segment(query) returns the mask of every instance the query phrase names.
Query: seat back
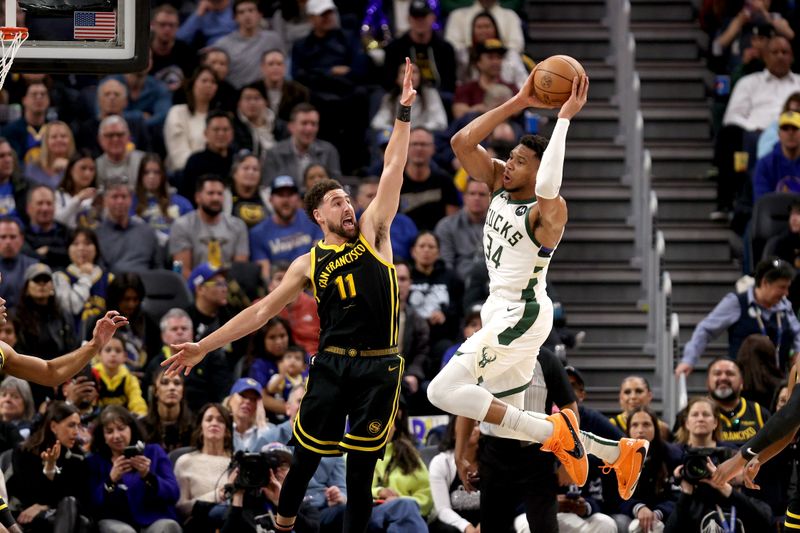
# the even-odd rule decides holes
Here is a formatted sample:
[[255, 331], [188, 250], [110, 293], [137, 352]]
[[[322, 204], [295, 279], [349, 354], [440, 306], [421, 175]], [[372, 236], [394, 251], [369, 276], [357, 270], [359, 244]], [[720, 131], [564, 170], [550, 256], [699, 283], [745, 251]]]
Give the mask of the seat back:
[[432, 445], [428, 445], [430, 446], [425, 446], [419, 449], [420, 454], [425, 464], [426, 468], [429, 467], [431, 461], [440, 451], [438, 446]]
[[760, 198], [755, 204], [751, 221], [750, 243], [751, 251], [751, 272], [762, 257], [763, 250], [766, 243], [770, 238], [783, 231], [787, 226], [790, 205], [794, 202], [800, 200], [800, 195], [789, 193], [768, 193]]
[[184, 447], [177, 448], [169, 452], [168, 456], [174, 468], [174, 466], [180, 456], [184, 455], [184, 454], [192, 452], [196, 450], [196, 448], [192, 446], [186, 446]]
[[157, 322], [168, 310], [175, 307], [186, 308], [192, 303], [193, 298], [183, 277], [178, 273], [164, 269], [139, 272], [139, 274], [145, 287], [145, 296], [142, 306], [143, 310]]

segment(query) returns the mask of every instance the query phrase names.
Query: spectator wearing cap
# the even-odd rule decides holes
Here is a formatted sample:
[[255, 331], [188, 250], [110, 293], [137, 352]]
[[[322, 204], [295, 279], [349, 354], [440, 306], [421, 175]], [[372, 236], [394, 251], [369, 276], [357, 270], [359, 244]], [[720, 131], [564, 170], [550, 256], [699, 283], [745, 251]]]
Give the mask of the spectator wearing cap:
[[250, 230], [251, 260], [256, 262], [261, 266], [263, 279], [269, 279], [271, 262], [281, 260], [290, 262], [307, 252], [319, 240], [323, 238], [320, 228], [308, 218], [304, 210], [300, 209], [300, 198], [297, 186], [291, 176], [277, 176], [273, 182], [270, 201], [274, 214]]
[[234, 19], [233, 0], [210, 0], [197, 3], [197, 8], [181, 25], [176, 35], [178, 39], [190, 45], [196, 50], [215, 43], [219, 39], [237, 29], [236, 21]]
[[234, 123], [234, 143], [242, 151], [246, 150], [261, 160], [267, 151], [276, 144], [275, 136], [276, 120], [273, 110], [268, 107], [268, 101], [263, 84], [259, 82], [254, 82], [242, 88], [238, 100], [236, 117]]
[[237, 89], [241, 89], [248, 84], [258, 81], [261, 75], [259, 65], [262, 55], [269, 50], [285, 48], [285, 44], [277, 32], [263, 29], [261, 25], [263, 19], [257, 0], [233, 0], [234, 18], [238, 29], [221, 38], [214, 45], [225, 51], [231, 59], [227, 81]]
[[262, 83], [268, 98], [268, 105], [282, 123], [289, 122], [292, 109], [298, 104], [310, 102], [310, 95], [308, 89], [297, 81], [286, 79], [286, 55], [282, 50], [276, 49], [265, 52], [262, 56], [260, 66], [262, 77]]
[[791, 304], [787, 297], [789, 288], [795, 273], [791, 265], [777, 258], [769, 258], [758, 263], [754, 272], [755, 286], [741, 293], [729, 292], [696, 327], [689, 342], [684, 347], [683, 357], [675, 370], [676, 375], [689, 374], [705, 350], [707, 344], [727, 329], [728, 335], [728, 356], [732, 361], [736, 356], [742, 343], [749, 335], [758, 333], [768, 336], [777, 347], [780, 362], [779, 366], [783, 371], [792, 354], [800, 353], [800, 323], [793, 312]]
[[269, 185], [277, 176], [286, 175], [298, 180], [307, 167], [314, 163], [319, 163], [325, 166], [332, 178], [337, 179], [341, 176], [340, 160], [338, 151], [331, 143], [317, 138], [320, 125], [320, 114], [315, 107], [307, 103], [300, 103], [292, 109], [288, 126], [290, 137], [279, 142], [272, 148], [266, 152], [262, 173], [262, 184]]
[[475, 261], [483, 261], [483, 228], [491, 199], [491, 191], [485, 183], [469, 178], [463, 197], [464, 205], [457, 213], [447, 216], [438, 222], [435, 228], [435, 232], [440, 242], [440, 256], [446, 266], [450, 269], [464, 282], [468, 281], [470, 272]]
[[[21, 325], [17, 335], [18, 339], [16, 350], [47, 360], [75, 349], [77, 345], [72, 316], [60, 307], [56, 299], [54, 286], [52, 269], [44, 263], [36, 263], [26, 269], [19, 302], [15, 310], [16, 315]], [[47, 397], [54, 398], [53, 388], [32, 384], [33, 395], [37, 406]]]
[[[129, 129], [126, 120], [119, 115], [111, 115], [101, 121], [98, 130], [98, 141], [103, 153], [95, 160], [98, 185], [103, 186], [109, 178], [117, 176], [124, 176], [130, 179], [137, 174], [144, 152], [136, 149], [129, 150], [129, 145], [131, 141]], [[132, 188], [133, 184], [131, 182], [128, 186]]]
[[139, 272], [160, 266], [162, 262], [161, 254], [154, 229], [138, 217], [131, 217], [132, 195], [128, 177], [115, 177], [107, 180], [104, 198], [105, 216], [97, 228], [96, 232], [102, 256], [111, 272]]
[[253, 378], [245, 377], [237, 380], [230, 390], [228, 404], [233, 416], [233, 446], [235, 451], [259, 452], [263, 447], [271, 441], [265, 438], [272, 427], [266, 420], [262, 400], [262, 388], [260, 383]]
[[525, 38], [522, 30], [523, 24], [519, 16], [512, 10], [501, 7], [499, 0], [475, 0], [472, 5], [454, 10], [448, 17], [444, 35], [446, 40], [452, 44], [456, 49], [466, 49], [472, 45], [472, 22], [475, 16], [484, 11], [488, 11], [496, 21], [498, 32], [507, 44], [508, 48], [518, 53], [524, 52], [525, 44]]
[[[411, 118], [411, 123], [417, 126], [421, 126], [433, 131], [442, 131], [446, 129], [448, 124], [446, 111], [438, 90], [427, 84], [423, 85], [419, 65], [412, 64], [413, 73], [412, 82], [419, 99], [416, 106], [412, 107]], [[397, 68], [397, 76], [394, 84], [388, 93], [383, 96], [380, 107], [371, 122], [371, 127], [376, 130], [390, 130], [393, 126], [399, 98], [402, 93], [402, 86], [405, 70], [405, 63], [400, 63]]]
[[625, 436], [622, 430], [610, 422], [608, 418], [599, 411], [585, 406], [586, 393], [585, 386], [585, 381], [580, 371], [573, 366], [569, 366], [564, 367], [577, 400], [580, 417], [580, 428], [583, 430], [604, 438], [614, 440], [619, 440]]
[[[189, 375], [183, 377], [183, 395], [190, 410], [196, 413], [206, 402], [220, 402], [225, 396], [232, 378], [230, 370], [224, 355], [220, 350], [212, 351]], [[194, 331], [192, 318], [185, 310], [178, 308], [168, 310], [161, 319], [159, 324], [163, 346], [158, 354], [154, 354], [147, 366], [142, 384], [142, 390], [147, 391], [154, 380], [161, 372], [160, 364], [174, 353], [173, 346], [194, 341]]]
[[410, 57], [413, 63], [418, 66], [423, 86], [431, 87], [441, 92], [452, 95], [456, 88], [456, 65], [454, 47], [434, 31], [436, 15], [427, 0], [412, 0], [409, 4], [408, 18], [409, 30], [403, 35], [386, 46], [383, 87], [390, 92], [396, 85], [396, 80], [400, 66], [405, 64], [405, 58]]
[[[417, 227], [413, 220], [407, 215], [398, 211], [395, 215], [390, 228], [390, 238], [394, 259], [410, 260], [411, 256], [410, 251], [414, 241], [418, 233]], [[368, 176], [359, 182], [356, 198], [356, 216], [359, 218], [373, 200], [377, 194], [379, 179], [377, 176]]]
[[25, 242], [33, 251], [38, 259], [56, 269], [64, 269], [69, 263], [67, 252], [68, 231], [66, 227], [55, 221], [55, 193], [50, 187], [43, 185], [37, 185], [30, 189], [27, 196], [26, 210], [29, 218], [29, 224], [25, 234]]
[[758, 160], [753, 177], [753, 198], [755, 203], [765, 194], [772, 192], [800, 193], [800, 112], [792, 111], [786, 111], [781, 114], [778, 122], [779, 134], [779, 142], [768, 155]]
[[37, 263], [37, 259], [21, 253], [24, 243], [24, 237], [22, 223], [15, 217], [2, 217], [0, 221], [0, 275], [2, 275], [2, 283], [0, 283], [0, 295], [6, 302], [8, 308], [13, 308], [18, 300], [24, 281], [24, 275], [28, 267]]
[[[773, 122], [762, 131], [758, 139], [757, 152], [757, 159], [760, 159], [770, 154], [779, 142], [779, 126], [778, 128], [779, 116]], [[800, 92], [796, 92], [788, 96], [781, 111], [781, 114], [788, 111], [792, 111], [796, 112], [800, 111]]]
[[475, 45], [475, 66], [478, 72], [478, 79], [460, 85], [456, 91], [453, 103], [453, 115], [455, 119], [459, 119], [468, 113], [483, 113], [492, 108], [485, 101], [487, 93], [496, 85], [505, 85], [514, 95], [518, 89], [513, 85], [502, 80], [500, 75], [502, 70], [503, 59], [508, 50], [503, 42], [498, 39], [488, 39]]
[[233, 143], [234, 137], [234, 120], [232, 115], [225, 111], [213, 110], [207, 113], [204, 132], [206, 143], [205, 149], [194, 153], [187, 158], [182, 177], [177, 182], [178, 192], [187, 198], [192, 199], [201, 176], [209, 174], [220, 176], [228, 176], [233, 162], [234, 147]]
[[208, 262], [218, 268], [223, 265], [229, 265], [233, 262], [246, 262], [250, 254], [246, 224], [241, 220], [223, 211], [225, 189], [223, 180], [219, 175], [207, 174], [198, 179], [194, 198], [198, 209], [182, 216], [173, 223], [169, 241], [169, 253], [174, 261], [180, 261], [184, 267], [182, 273], [187, 279], [195, 266]]

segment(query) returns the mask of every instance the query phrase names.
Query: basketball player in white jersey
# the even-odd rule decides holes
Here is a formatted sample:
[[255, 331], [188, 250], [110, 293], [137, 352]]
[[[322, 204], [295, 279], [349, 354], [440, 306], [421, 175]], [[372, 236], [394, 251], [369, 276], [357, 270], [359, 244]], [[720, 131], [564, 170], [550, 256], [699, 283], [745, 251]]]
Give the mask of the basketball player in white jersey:
[[621, 498], [629, 499], [635, 488], [648, 447], [646, 441], [624, 439], [618, 443], [580, 432], [576, 414], [568, 409], [550, 416], [523, 410], [524, 393], [532, 379], [539, 349], [549, 335], [553, 321], [552, 303], [546, 292], [546, 275], [552, 254], [561, 239], [567, 219], [567, 202], [560, 196], [566, 135], [571, 120], [586, 104], [589, 85], [588, 77], [574, 78], [571, 96], [562, 106], [550, 141], [540, 136], [524, 135], [505, 163], [491, 158], [480, 144], [499, 124], [531, 107], [546, 108], [533, 94], [531, 74], [524, 87], [504, 104], [476, 118], [453, 137], [451, 143], [457, 157], [470, 176], [489, 185], [493, 195], [485, 223], [483, 249], [490, 279], [490, 294], [482, 309], [483, 328], [464, 342], [455, 355], [430, 384], [427, 395], [432, 404], [453, 414], [491, 423], [496, 436], [541, 443], [543, 450], [555, 453], [577, 485], [586, 481], [588, 471], [587, 452], [599, 457], [616, 470]]

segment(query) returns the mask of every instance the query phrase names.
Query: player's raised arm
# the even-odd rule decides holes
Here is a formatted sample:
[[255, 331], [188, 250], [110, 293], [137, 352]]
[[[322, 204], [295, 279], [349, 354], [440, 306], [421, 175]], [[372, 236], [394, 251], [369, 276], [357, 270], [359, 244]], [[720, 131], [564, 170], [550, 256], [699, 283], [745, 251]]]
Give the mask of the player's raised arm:
[[584, 75], [580, 78], [574, 77], [571, 96], [562, 106], [558, 114], [558, 120], [544, 153], [537, 173], [535, 191], [537, 198], [539, 215], [543, 224], [552, 228], [555, 232], [560, 233], [566, 223], [567, 211], [565, 202], [560, 196], [560, 189], [562, 181], [567, 131], [571, 120], [583, 107], [587, 100], [589, 85], [588, 77]]
[[191, 369], [201, 361], [207, 353], [226, 345], [255, 331], [276, 315], [303, 290], [307, 283], [310, 270], [310, 254], [307, 253], [293, 261], [278, 287], [264, 298], [240, 312], [220, 328], [198, 342], [185, 343], [172, 346], [173, 355], [162, 362], [160, 366], [168, 366], [167, 374], [182, 373], [188, 375]]
[[488, 184], [491, 189], [495, 191], [497, 182], [501, 179], [504, 168], [504, 163], [492, 159], [480, 143], [491, 134], [495, 127], [530, 107], [539, 108], [548, 108], [555, 107], [543, 103], [535, 95], [533, 88], [534, 71], [531, 73], [524, 86], [518, 93], [501, 105], [477, 117], [453, 136], [451, 140], [451, 145], [457, 158], [470, 177]]
[[115, 311], [108, 311], [105, 316], [96, 323], [92, 339], [75, 351], [50, 360], [46, 360], [18, 353], [4, 342], [0, 342], [0, 347], [5, 358], [3, 368], [7, 373], [16, 377], [47, 386], [56, 386], [66, 381], [86, 366], [110, 339], [116, 330], [128, 324], [128, 320]]
[[403, 173], [406, 166], [410, 134], [410, 127], [411, 107], [416, 97], [416, 92], [412, 83], [413, 68], [410, 59], [406, 57], [406, 64], [403, 83], [403, 87], [396, 118], [390, 139], [384, 155], [384, 165], [377, 192], [375, 197], [363, 214], [361, 219], [362, 229], [369, 232], [371, 228], [389, 227], [398, 209], [400, 194], [403, 182]]

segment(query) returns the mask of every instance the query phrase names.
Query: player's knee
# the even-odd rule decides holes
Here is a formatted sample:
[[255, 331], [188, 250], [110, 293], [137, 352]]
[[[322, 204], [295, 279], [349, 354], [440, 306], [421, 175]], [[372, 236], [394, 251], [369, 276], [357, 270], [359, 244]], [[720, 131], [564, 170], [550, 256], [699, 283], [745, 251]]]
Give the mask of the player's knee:
[[445, 401], [446, 395], [445, 391], [446, 387], [444, 380], [442, 379], [442, 375], [440, 372], [429, 384], [427, 390], [427, 396], [430, 403], [436, 407], [443, 409], [443, 405]]

